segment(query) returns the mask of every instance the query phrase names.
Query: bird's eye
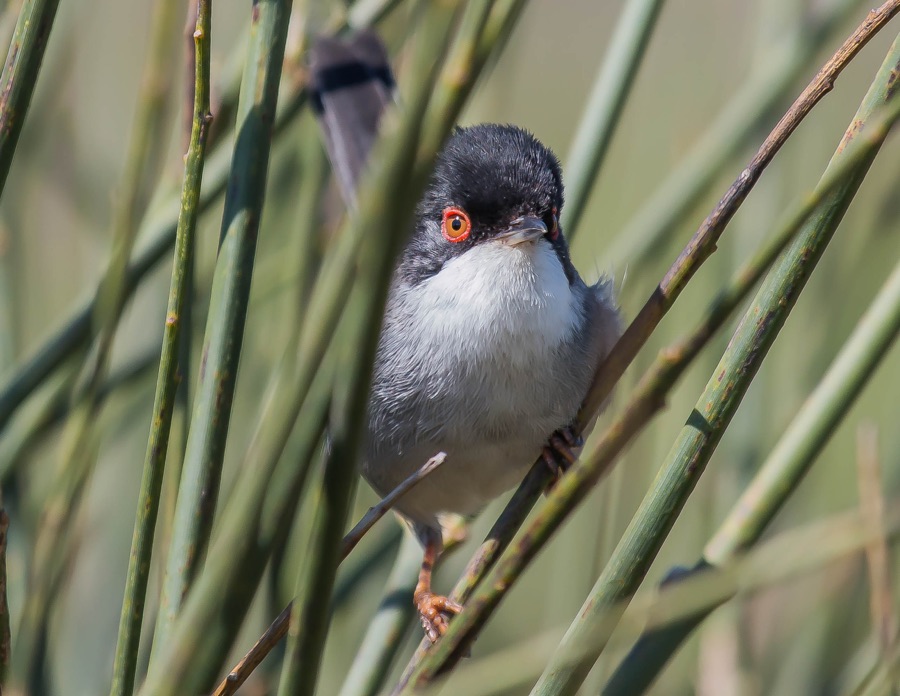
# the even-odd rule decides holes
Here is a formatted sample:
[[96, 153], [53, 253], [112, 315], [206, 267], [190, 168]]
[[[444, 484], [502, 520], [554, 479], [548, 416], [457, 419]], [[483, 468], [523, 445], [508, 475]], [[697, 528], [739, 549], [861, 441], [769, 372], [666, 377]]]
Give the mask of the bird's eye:
[[442, 234], [447, 241], [455, 243], [463, 241], [469, 236], [471, 225], [469, 217], [461, 208], [449, 207], [443, 211], [442, 230]]
[[558, 210], [555, 206], [551, 210], [546, 213], [543, 220], [548, 230], [548, 237], [552, 240], [556, 240], [559, 235]]

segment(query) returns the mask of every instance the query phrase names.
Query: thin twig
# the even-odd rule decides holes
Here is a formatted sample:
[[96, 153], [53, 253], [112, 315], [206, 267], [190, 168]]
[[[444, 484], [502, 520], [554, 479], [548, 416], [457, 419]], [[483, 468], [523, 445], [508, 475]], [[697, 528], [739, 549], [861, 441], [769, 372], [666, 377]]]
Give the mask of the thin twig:
[[377, 504], [369, 509], [356, 525], [344, 536], [342, 557], [346, 558], [362, 538], [371, 528], [378, 521], [395, 505], [398, 499], [404, 495], [426, 477], [443, 464], [447, 456], [445, 452], [440, 452], [429, 460], [418, 470], [412, 474]]

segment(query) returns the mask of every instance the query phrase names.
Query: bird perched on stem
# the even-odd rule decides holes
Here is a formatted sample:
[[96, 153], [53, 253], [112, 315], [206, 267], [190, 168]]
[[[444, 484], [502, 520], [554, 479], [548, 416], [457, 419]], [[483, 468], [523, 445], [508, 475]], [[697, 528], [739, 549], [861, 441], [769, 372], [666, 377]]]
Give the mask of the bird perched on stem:
[[[395, 510], [410, 524], [424, 547], [424, 559], [414, 599], [427, 635], [434, 641], [446, 628], [448, 616], [462, 607], [431, 590], [431, 572], [442, 548], [441, 514], [471, 515], [521, 481], [533, 461], [541, 454], [554, 469], [574, 460], [572, 449], [580, 444], [569, 430], [598, 365], [621, 333], [610, 280], [587, 286], [573, 266], [558, 217], [564, 203], [560, 164], [552, 152], [527, 131], [511, 125], [484, 124], [455, 130], [439, 155], [431, 178], [416, 210], [415, 225], [397, 263], [391, 283], [373, 374], [362, 473], [376, 491], [385, 496], [437, 452], [446, 452], [448, 461], [398, 501]], [[324, 132], [326, 145], [345, 198], [353, 205], [356, 184], [377, 133], [379, 116], [391, 100], [394, 86], [385, 50], [375, 35], [364, 31], [346, 42], [323, 37], [312, 49], [311, 68], [314, 107]]]

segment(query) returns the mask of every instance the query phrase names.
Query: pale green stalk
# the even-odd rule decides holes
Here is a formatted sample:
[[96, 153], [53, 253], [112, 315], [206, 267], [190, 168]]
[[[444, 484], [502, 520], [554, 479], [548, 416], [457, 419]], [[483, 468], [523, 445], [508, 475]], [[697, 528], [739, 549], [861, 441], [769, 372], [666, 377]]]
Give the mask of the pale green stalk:
[[635, 82], [636, 75], [663, 4], [663, 0], [628, 0], [622, 10], [614, 32], [602, 61], [566, 160], [566, 204], [562, 213], [561, 225], [570, 244], [579, 230], [582, 217], [591, 191], [601, 169], [627, 99]]

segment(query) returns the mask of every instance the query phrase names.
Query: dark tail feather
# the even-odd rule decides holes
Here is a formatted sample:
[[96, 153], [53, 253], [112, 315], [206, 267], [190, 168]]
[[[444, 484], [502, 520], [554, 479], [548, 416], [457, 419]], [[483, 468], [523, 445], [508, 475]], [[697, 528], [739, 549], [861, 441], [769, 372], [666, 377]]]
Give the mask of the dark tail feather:
[[325, 37], [319, 38], [312, 47], [310, 61], [313, 108], [323, 132], [327, 151], [347, 206], [355, 206], [357, 184], [377, 134], [381, 115], [393, 98], [395, 84], [385, 47], [373, 32], [363, 30], [347, 40]]

